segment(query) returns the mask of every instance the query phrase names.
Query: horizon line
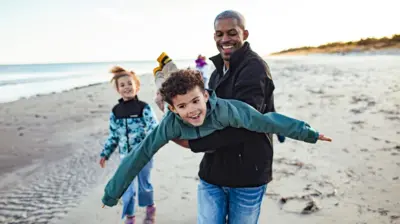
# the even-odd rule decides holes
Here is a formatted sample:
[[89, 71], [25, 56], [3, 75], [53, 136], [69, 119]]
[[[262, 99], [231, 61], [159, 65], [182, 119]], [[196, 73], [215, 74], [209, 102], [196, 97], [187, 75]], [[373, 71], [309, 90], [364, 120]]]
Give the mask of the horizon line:
[[[28, 62], [24, 63], [18, 62], [12, 63], [14, 62], [4, 63], [0, 62], [0, 66], [13, 65], [39, 65], [58, 64], [80, 64], [99, 63], [111, 63], [115, 62], [122, 63], [143, 62], [150, 62], [155, 60], [153, 59], [146, 59], [144, 60], [114, 60], [106, 61], [108, 60], [100, 61], [65, 61], [55, 62], [57, 61], [49, 62]], [[195, 60], [193, 59], [173, 59], [177, 61], [190, 60]]]

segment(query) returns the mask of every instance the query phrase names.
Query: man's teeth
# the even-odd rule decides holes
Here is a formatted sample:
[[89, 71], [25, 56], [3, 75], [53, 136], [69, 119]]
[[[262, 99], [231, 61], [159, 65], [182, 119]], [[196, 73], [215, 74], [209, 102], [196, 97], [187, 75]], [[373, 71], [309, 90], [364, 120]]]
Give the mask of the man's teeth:
[[230, 49], [234, 46], [230, 45], [223, 45], [222, 48], [225, 49]]

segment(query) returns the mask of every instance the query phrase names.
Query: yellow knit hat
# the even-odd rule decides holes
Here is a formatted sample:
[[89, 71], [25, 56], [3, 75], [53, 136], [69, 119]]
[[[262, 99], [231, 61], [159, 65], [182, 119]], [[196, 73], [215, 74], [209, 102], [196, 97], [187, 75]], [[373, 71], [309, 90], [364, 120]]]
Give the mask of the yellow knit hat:
[[173, 60], [164, 52], [162, 52], [158, 58], [157, 59], [158, 63], [159, 62], [161, 68], [166, 64], [171, 61]]

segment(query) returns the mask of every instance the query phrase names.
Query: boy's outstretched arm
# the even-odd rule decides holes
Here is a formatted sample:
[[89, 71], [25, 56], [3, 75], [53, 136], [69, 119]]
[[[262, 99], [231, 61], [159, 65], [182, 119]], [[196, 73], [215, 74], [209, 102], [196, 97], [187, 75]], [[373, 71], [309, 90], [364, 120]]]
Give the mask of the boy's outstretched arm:
[[134, 179], [142, 169], [151, 159], [158, 150], [170, 140], [180, 136], [180, 130], [173, 127], [173, 123], [171, 122], [172, 114], [165, 117], [158, 126], [153, 129], [140, 144], [125, 157], [122, 161], [111, 180], [107, 183], [102, 201], [104, 205], [111, 206], [116, 205], [118, 201]]
[[263, 133], [273, 133], [278, 134], [294, 139], [304, 141], [310, 143], [316, 143], [318, 139], [329, 141], [331, 140], [319, 134], [319, 132], [310, 127], [311, 126], [303, 121], [292, 118], [286, 116], [278, 113], [273, 112], [262, 114], [258, 111], [246, 104], [240, 101], [234, 100], [229, 100], [228, 105], [229, 108], [228, 113], [229, 124], [234, 127], [241, 128], [245, 128], [252, 131]]

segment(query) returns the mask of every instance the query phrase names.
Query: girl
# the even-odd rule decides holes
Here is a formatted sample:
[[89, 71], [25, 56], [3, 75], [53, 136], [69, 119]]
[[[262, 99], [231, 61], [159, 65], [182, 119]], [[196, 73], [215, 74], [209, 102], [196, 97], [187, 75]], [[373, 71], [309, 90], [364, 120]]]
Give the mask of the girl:
[[[140, 88], [140, 82], [134, 71], [127, 71], [121, 67], [116, 66], [111, 69], [113, 76], [112, 81], [117, 91], [121, 96], [118, 104], [113, 107], [110, 117], [109, 132], [109, 136], [101, 153], [100, 167], [104, 168], [107, 161], [118, 145], [121, 160], [143, 140], [149, 132], [155, 128], [158, 122], [151, 107], [145, 102], [139, 100], [137, 94]], [[122, 197], [123, 205], [122, 218], [126, 217], [125, 224], [135, 224], [135, 210], [136, 180], [138, 184], [138, 194], [139, 206], [143, 207], [146, 206], [146, 215], [144, 223], [149, 224], [155, 223], [155, 213], [156, 209], [153, 199], [153, 188], [150, 182], [150, 174], [152, 167], [153, 160], [151, 160], [143, 169], [135, 180], [130, 185]]]

